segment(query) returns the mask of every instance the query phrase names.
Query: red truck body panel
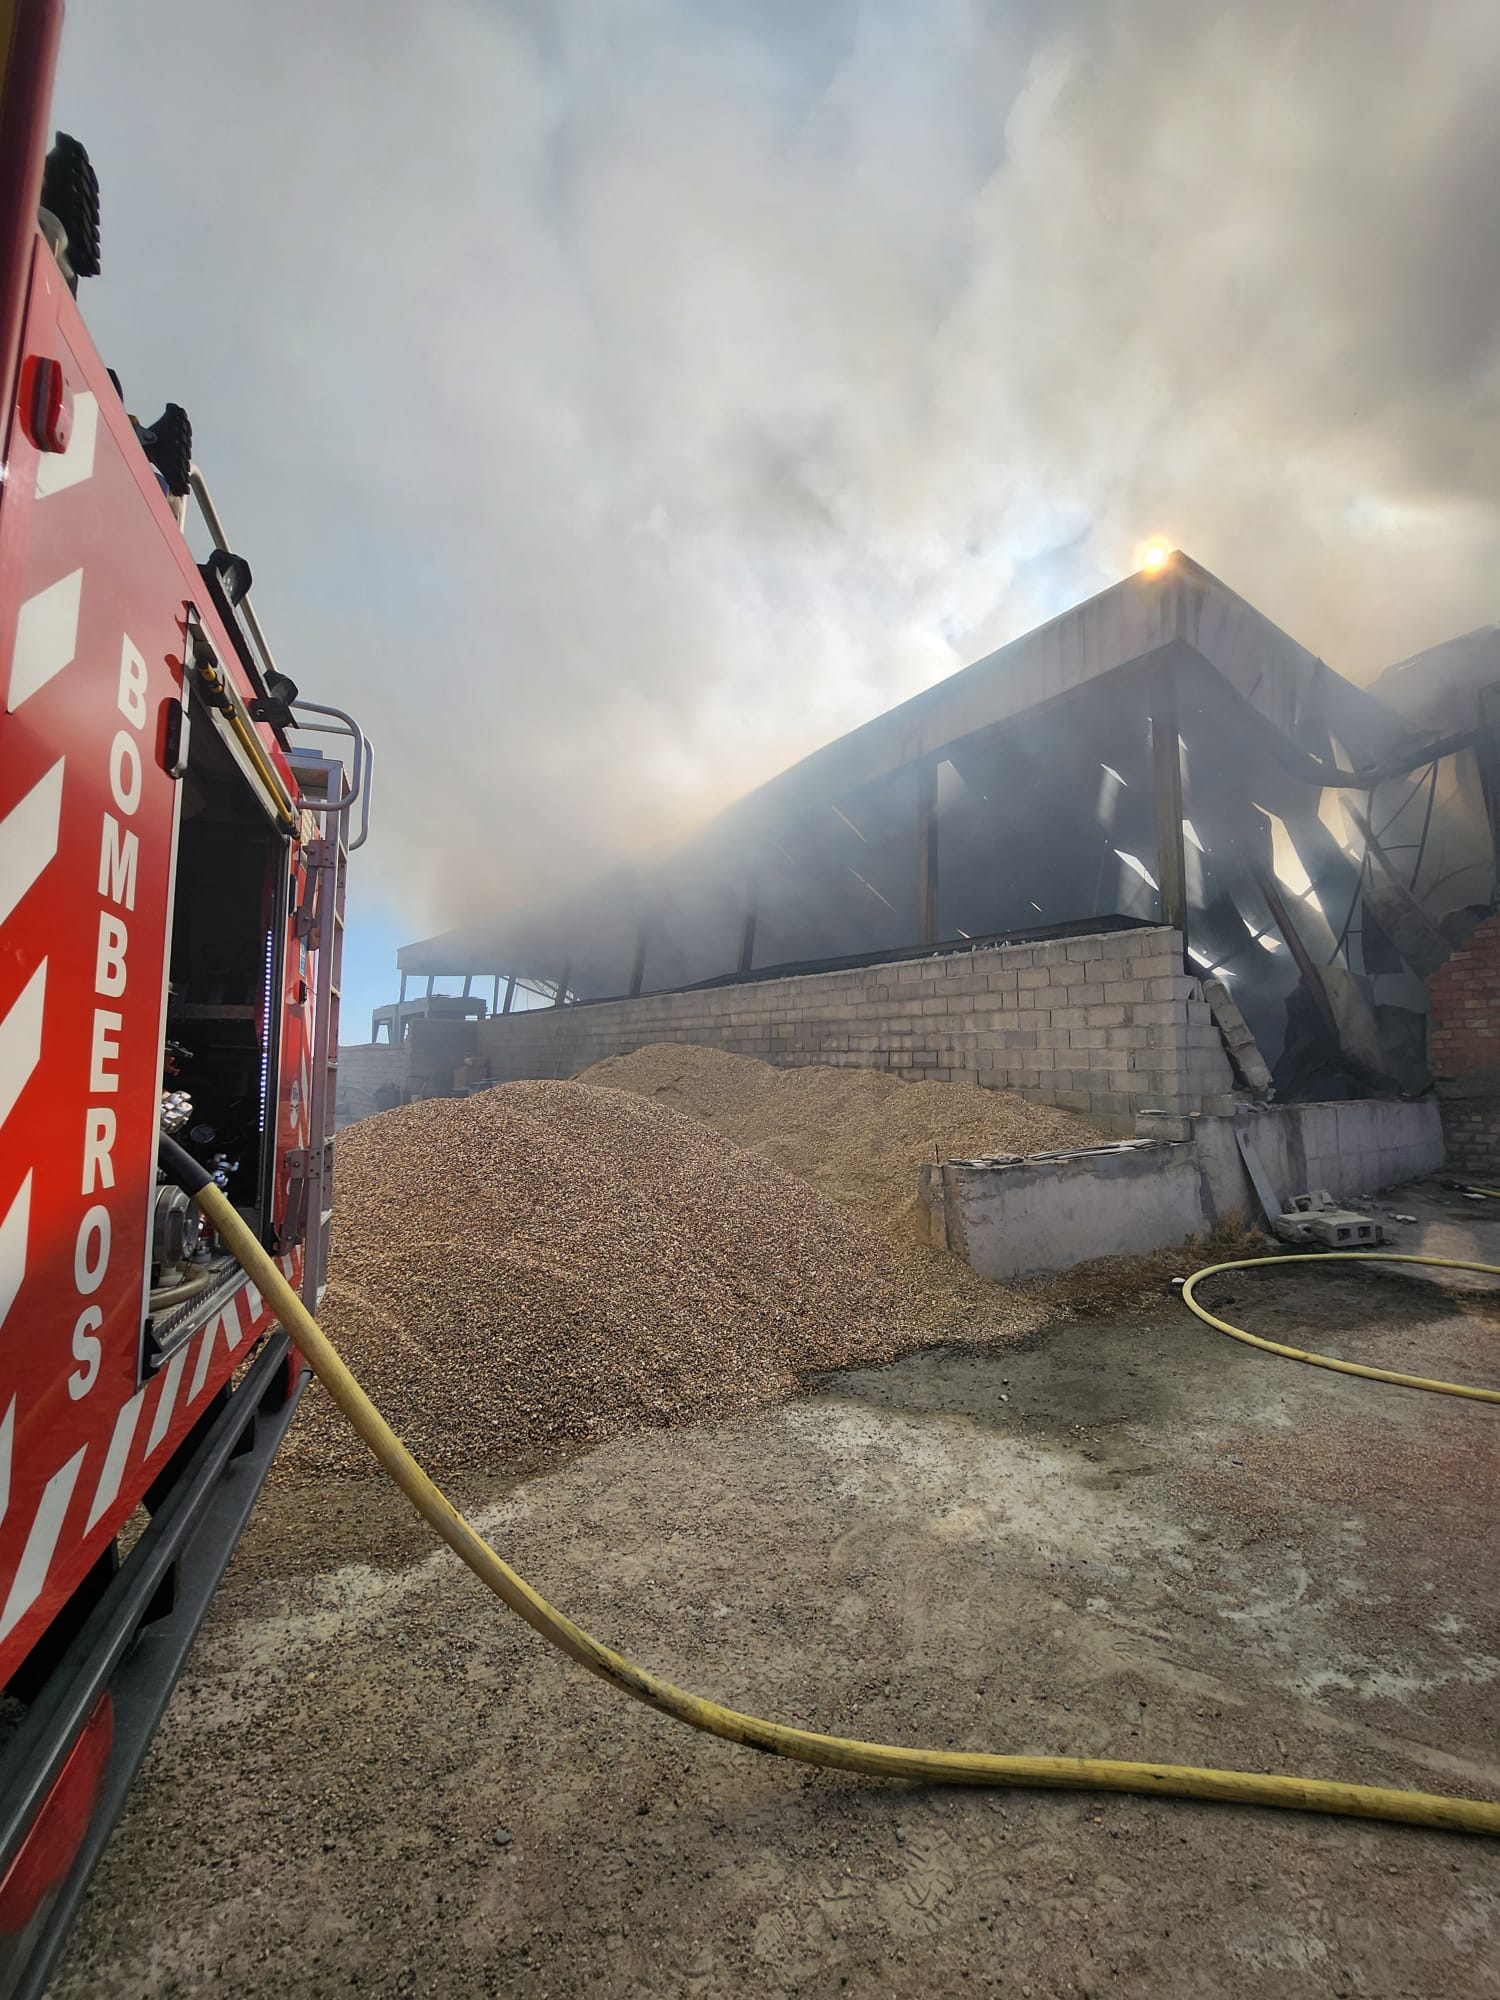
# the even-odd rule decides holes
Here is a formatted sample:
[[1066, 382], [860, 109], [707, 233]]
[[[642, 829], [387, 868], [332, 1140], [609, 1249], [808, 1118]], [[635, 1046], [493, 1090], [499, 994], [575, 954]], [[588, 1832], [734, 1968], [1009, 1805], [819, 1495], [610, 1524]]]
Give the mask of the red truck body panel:
[[[0, 1686], [94, 1564], [212, 1397], [271, 1322], [256, 1293], [241, 1292], [150, 1373], [143, 1345], [171, 920], [182, 786], [167, 768], [182, 708], [189, 606], [247, 704], [255, 693], [48, 247], [36, 236], [0, 494], [0, 1181]], [[274, 1226], [287, 1210], [286, 1152], [307, 1145], [311, 973], [291, 924], [283, 925], [284, 957], [267, 981], [267, 1003], [280, 1011], [274, 1102]], [[72, 402], [72, 436], [63, 454], [38, 452], [23, 412], [28, 371], [41, 359], [61, 363]], [[259, 727], [261, 745], [294, 800], [297, 786], [270, 727]], [[288, 901], [299, 903], [304, 887], [296, 840], [284, 841]], [[282, 1259], [298, 1282], [301, 1251]]]

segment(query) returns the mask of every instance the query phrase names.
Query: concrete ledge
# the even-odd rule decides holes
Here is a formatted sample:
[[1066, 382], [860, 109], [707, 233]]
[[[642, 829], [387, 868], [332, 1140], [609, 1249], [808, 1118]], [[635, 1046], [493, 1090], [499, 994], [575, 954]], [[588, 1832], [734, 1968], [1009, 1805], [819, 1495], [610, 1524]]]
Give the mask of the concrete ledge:
[[1435, 1101], [1354, 1100], [1323, 1104], [1236, 1108], [1231, 1116], [1215, 1117], [1149, 1110], [1140, 1115], [1142, 1135], [1133, 1142], [1023, 1158], [1006, 1155], [923, 1167], [920, 1180], [932, 1241], [963, 1257], [980, 1276], [1002, 1281], [1046, 1274], [1101, 1256], [1139, 1254], [1192, 1242], [1234, 1222], [1261, 1223], [1260, 1204], [1239, 1149], [1237, 1133], [1249, 1137], [1266, 1176], [1281, 1201], [1319, 1187], [1346, 1201], [1437, 1170], [1444, 1163], [1443, 1134]]
[[1052, 1272], [1095, 1257], [1133, 1254], [1188, 1242], [1203, 1229], [1202, 1189], [1192, 1143], [1135, 1139], [1112, 1146], [1023, 1158], [1003, 1157], [951, 1162], [923, 1169], [924, 1194], [931, 1207], [939, 1184], [946, 1244], [981, 1276], [1000, 1281]]
[[1439, 1106], [1434, 1099], [1410, 1101], [1367, 1099], [1238, 1108], [1232, 1118], [1194, 1118], [1189, 1120], [1204, 1179], [1206, 1219], [1210, 1227], [1226, 1224], [1239, 1215], [1259, 1220], [1259, 1203], [1240, 1154], [1236, 1133], [1244, 1133], [1281, 1198], [1321, 1187], [1344, 1201], [1439, 1170], [1445, 1159], [1444, 1135]]

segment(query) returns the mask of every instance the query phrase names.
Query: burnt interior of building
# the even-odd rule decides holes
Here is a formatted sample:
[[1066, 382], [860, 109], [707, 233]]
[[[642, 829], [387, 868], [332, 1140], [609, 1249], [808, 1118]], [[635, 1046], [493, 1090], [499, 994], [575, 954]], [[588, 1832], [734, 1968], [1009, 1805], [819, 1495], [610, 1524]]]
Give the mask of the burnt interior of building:
[[1346, 681], [1180, 553], [1160, 577], [1136, 576], [819, 751], [737, 804], [657, 867], [611, 873], [585, 895], [403, 948], [402, 983], [454, 975], [491, 984], [490, 1006], [514, 1005], [518, 989], [558, 1006], [1135, 924], [1171, 923], [1184, 934], [1187, 970], [1225, 982], [1286, 1098], [1420, 1091], [1427, 1084], [1424, 981], [1495, 903], [1495, 642], [1480, 633], [1403, 670], [1399, 705]]

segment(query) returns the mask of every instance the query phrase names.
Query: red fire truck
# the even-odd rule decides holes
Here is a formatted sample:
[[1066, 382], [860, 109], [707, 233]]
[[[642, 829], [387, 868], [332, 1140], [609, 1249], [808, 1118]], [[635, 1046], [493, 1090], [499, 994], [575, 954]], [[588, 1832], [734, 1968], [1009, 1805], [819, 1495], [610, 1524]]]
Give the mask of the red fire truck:
[[[0, 1996], [38, 1993], [295, 1406], [305, 1371], [260, 1298], [155, 1164], [163, 1129], [206, 1166], [309, 1302], [316, 1300], [326, 1263], [345, 862], [367, 826], [370, 754], [359, 727], [342, 711], [305, 701], [273, 659], [249, 597], [250, 568], [229, 542], [196, 463], [184, 410], [139, 422], [88, 337], [75, 295], [99, 264], [98, 186], [82, 146], [47, 134], [61, 0], [0, 0], [0, 379], [5, 385], [0, 522], [0, 1686]], [[304, 746], [308, 730], [347, 737], [332, 756]]]

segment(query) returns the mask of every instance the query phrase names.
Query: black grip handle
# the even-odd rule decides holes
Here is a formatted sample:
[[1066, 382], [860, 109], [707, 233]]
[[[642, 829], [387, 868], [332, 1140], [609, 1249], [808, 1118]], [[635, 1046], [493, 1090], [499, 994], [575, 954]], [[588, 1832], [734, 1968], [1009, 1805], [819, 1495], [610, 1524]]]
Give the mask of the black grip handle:
[[163, 1134], [159, 1137], [158, 1160], [160, 1168], [172, 1182], [190, 1197], [194, 1197], [212, 1182], [212, 1174], [171, 1137]]

